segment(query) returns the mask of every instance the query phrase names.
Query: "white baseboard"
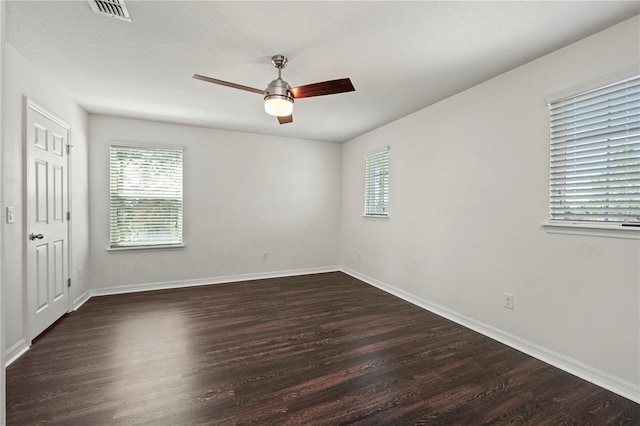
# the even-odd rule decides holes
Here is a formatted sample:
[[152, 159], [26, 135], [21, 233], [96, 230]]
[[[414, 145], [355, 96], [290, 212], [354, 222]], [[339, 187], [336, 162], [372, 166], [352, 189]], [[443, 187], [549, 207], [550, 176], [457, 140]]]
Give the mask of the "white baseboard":
[[518, 350], [544, 362], [631, 400], [640, 404], [640, 387], [633, 383], [551, 350], [528, 341], [489, 325], [478, 321], [436, 304], [427, 301], [405, 291], [367, 276], [349, 268], [341, 267], [340, 271], [422, 308], [484, 335]]
[[24, 338], [15, 344], [5, 352], [5, 368], [12, 364], [16, 360], [23, 354], [29, 350], [30, 346]]
[[[422, 308], [482, 334], [565, 371], [587, 381], [600, 386], [635, 402], [640, 403], [640, 386], [568, 357], [466, 316], [436, 304], [427, 301], [405, 291], [367, 276], [349, 268], [336, 266], [324, 267], [226, 276], [192, 280], [183, 280], [129, 285], [90, 290], [83, 294], [72, 303], [75, 311], [92, 297], [137, 292], [217, 284], [244, 281], [302, 275], [340, 271]], [[22, 339], [5, 352], [6, 367], [13, 362], [29, 349], [26, 339]]]
[[73, 311], [77, 310], [85, 303], [90, 299], [91, 295], [91, 294], [90, 290], [87, 290], [80, 296], [72, 302], [72, 309]]
[[[72, 302], [72, 310], [76, 310], [93, 297], [97, 296], [112, 295], [136, 292], [199, 286], [244, 281], [302, 275], [340, 271], [340, 266], [328, 266], [321, 267], [292, 270], [277, 271], [249, 274], [216, 277], [192, 280], [184, 280], [128, 285], [99, 289], [88, 290]], [[17, 343], [5, 352], [6, 367], [16, 360], [30, 348], [24, 338]]]
[[[5, 351], [5, 368], [12, 364], [16, 360], [22, 355], [30, 349], [30, 345], [27, 343], [26, 338], [23, 338], [15, 344], [10, 348]], [[72, 303], [72, 310], [77, 310], [81, 306], [87, 301], [89, 300], [91, 296], [90, 291], [85, 291], [79, 298], [75, 299]]]
[[156, 290], [179, 288], [226, 283], [293, 276], [340, 271], [340, 266], [329, 266], [294, 270], [277, 271], [258, 273], [215, 277], [190, 280], [182, 280], [128, 285], [90, 290], [90, 297], [99, 296]]

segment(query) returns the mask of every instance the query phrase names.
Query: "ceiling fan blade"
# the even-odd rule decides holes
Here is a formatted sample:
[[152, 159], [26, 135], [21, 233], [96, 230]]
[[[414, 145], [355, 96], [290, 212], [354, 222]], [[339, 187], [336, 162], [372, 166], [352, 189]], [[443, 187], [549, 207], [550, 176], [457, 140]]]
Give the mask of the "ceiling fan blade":
[[287, 116], [279, 116], [277, 117], [280, 124], [285, 124], [293, 122], [293, 116], [291, 115]]
[[262, 90], [250, 87], [213, 78], [197, 74], [194, 74], [192, 78], [212, 83], [229, 87], [247, 91], [259, 94], [264, 94], [264, 90]]
[[316, 83], [300, 86], [288, 90], [295, 99], [327, 95], [352, 91], [356, 91], [349, 78], [335, 80]]

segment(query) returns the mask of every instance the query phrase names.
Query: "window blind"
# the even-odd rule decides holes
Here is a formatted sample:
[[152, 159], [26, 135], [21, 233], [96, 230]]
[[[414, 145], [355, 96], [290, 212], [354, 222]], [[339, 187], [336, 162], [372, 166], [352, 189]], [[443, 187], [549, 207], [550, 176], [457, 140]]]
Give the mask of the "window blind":
[[110, 244], [111, 248], [139, 246], [182, 245], [182, 213], [183, 207], [182, 186], [183, 150], [179, 149], [144, 148], [123, 146], [110, 146]]
[[550, 103], [551, 137], [550, 176], [550, 219], [566, 221], [628, 222], [640, 221], [640, 76], [636, 75], [627, 79]]
[[365, 157], [365, 175], [366, 179], [365, 186], [365, 215], [370, 216], [388, 216], [389, 180], [389, 151], [385, 150]]

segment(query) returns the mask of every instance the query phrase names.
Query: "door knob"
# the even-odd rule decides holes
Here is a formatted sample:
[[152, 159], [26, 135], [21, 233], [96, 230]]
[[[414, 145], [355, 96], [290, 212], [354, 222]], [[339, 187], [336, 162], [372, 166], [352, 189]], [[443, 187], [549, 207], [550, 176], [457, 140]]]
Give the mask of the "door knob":
[[32, 241], [36, 239], [42, 239], [44, 238], [43, 234], [37, 234], [31, 233], [30, 236], [29, 236]]

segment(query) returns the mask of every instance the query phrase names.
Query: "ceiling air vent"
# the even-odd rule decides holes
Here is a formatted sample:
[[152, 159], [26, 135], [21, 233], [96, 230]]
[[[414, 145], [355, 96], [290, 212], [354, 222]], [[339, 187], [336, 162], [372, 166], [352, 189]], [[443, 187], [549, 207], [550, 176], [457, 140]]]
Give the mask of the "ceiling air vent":
[[88, 2], [94, 12], [99, 15], [106, 16], [126, 21], [131, 22], [130, 16], [126, 6], [124, 0], [88, 0]]

